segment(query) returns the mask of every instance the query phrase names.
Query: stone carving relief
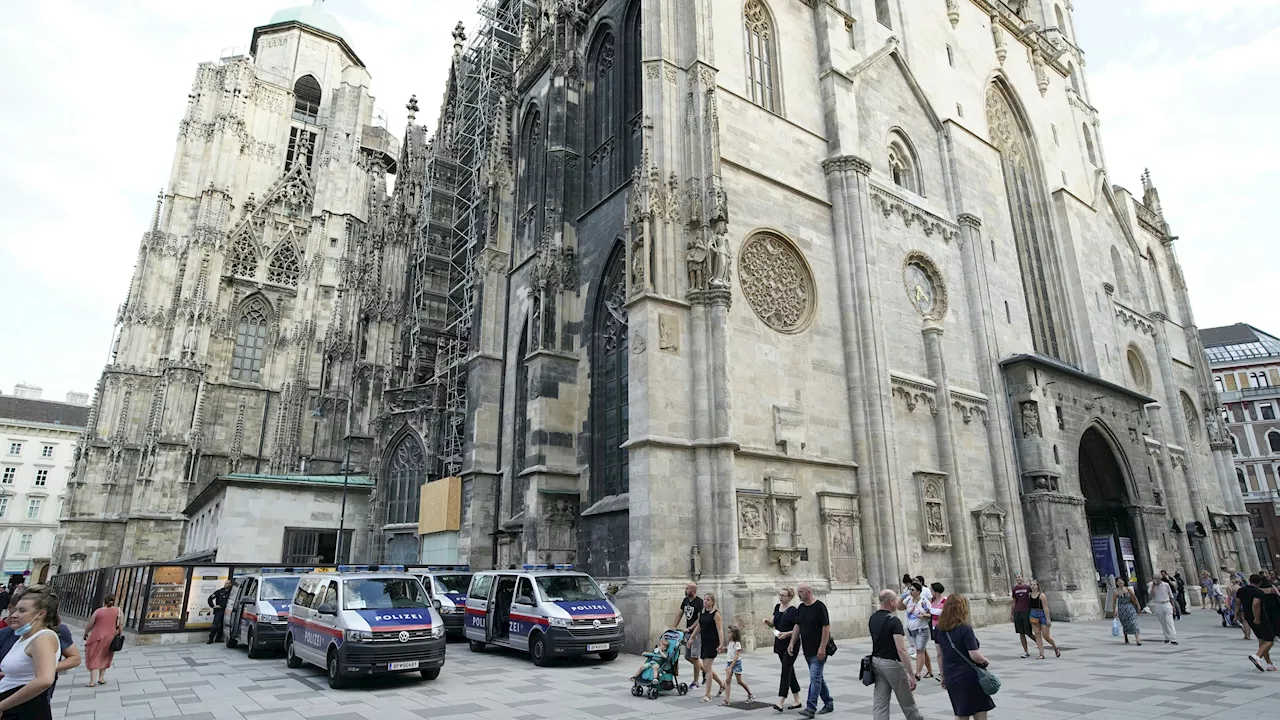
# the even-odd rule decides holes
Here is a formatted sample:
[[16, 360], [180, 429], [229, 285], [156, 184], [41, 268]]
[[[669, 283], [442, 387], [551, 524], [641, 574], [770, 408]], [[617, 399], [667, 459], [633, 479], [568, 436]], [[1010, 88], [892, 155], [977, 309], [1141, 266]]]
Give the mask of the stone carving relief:
[[989, 425], [989, 420], [986, 399], [964, 394], [953, 390], [951, 394], [952, 406], [965, 425], [969, 424], [976, 418], [980, 420], [984, 426]]
[[812, 320], [815, 304], [815, 289], [812, 274], [800, 251], [787, 239], [768, 233], [758, 233], [744, 242], [739, 259], [740, 281], [743, 293], [755, 313], [767, 325], [780, 333], [795, 333], [804, 330]]
[[926, 405], [932, 415], [937, 415], [938, 407], [936, 396], [936, 386], [897, 375], [891, 375], [892, 390], [891, 394], [904, 400], [908, 412], [913, 412], [920, 403]]
[[946, 314], [948, 303], [946, 287], [936, 266], [926, 254], [913, 250], [904, 258], [902, 271], [905, 288], [910, 302], [926, 322], [939, 322]]
[[744, 547], [758, 547], [766, 540], [765, 503], [765, 497], [757, 493], [749, 494], [739, 490], [739, 546]]
[[948, 549], [952, 546], [949, 530], [946, 508], [946, 474], [918, 471], [915, 475], [921, 501], [921, 512], [923, 535], [923, 549], [930, 551], [939, 551]]
[[1006, 514], [997, 503], [989, 503], [972, 513], [977, 527], [977, 536], [983, 559], [983, 568], [988, 592], [995, 596], [1006, 597], [1010, 591], [1010, 582], [1004, 536], [1004, 526]]
[[1184, 390], [1179, 393], [1184, 421], [1186, 426], [1189, 437], [1193, 444], [1200, 445], [1203, 439], [1199, 418], [1195, 403]]
[[1033, 401], [1020, 402], [1020, 413], [1022, 429], [1023, 438], [1042, 437], [1042, 433], [1037, 403]]
[[870, 197], [873, 205], [877, 207], [885, 219], [896, 214], [908, 230], [918, 224], [927, 238], [937, 235], [946, 243], [959, 238], [959, 230], [956, 225], [933, 214], [882, 188], [872, 185], [870, 189]]
[[771, 560], [778, 564], [783, 573], [787, 573], [791, 566], [807, 556], [807, 549], [801, 545], [801, 534], [797, 525], [797, 502], [799, 497], [796, 493], [795, 480], [787, 478], [777, 478], [765, 477], [767, 495], [768, 517], [770, 522], [769, 543]]
[[825, 556], [827, 561], [827, 576], [835, 582], [856, 583], [863, 580], [860, 529], [860, 516], [857, 510], [857, 497], [853, 495], [830, 493], [818, 493], [819, 509], [824, 539]]
[[679, 316], [659, 313], [659, 349], [665, 352], [678, 354], [680, 346], [680, 325]]

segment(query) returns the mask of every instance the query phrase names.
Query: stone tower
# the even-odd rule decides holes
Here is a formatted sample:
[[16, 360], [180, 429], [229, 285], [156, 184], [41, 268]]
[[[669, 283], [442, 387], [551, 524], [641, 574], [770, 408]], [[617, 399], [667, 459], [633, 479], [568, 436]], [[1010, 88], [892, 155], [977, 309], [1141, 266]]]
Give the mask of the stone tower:
[[[364, 264], [382, 252], [368, 221], [385, 207], [387, 174], [395, 172], [399, 143], [383, 128], [375, 126], [369, 73], [334, 18], [313, 6], [281, 10], [252, 33], [251, 54], [199, 65], [179, 128], [170, 181], [158, 200], [153, 221], [141, 241], [131, 285], [117, 316], [113, 350], [100, 380], [76, 459], [55, 555], [64, 571], [180, 556], [185, 506], [196, 491], [217, 475], [238, 472], [269, 474], [336, 471], [349, 439], [353, 457], [362, 457], [363, 407], [377, 382], [379, 344], [366, 341], [378, 332], [378, 313], [355, 302], [370, 279]], [[319, 404], [327, 412], [315, 419], [310, 411]]]

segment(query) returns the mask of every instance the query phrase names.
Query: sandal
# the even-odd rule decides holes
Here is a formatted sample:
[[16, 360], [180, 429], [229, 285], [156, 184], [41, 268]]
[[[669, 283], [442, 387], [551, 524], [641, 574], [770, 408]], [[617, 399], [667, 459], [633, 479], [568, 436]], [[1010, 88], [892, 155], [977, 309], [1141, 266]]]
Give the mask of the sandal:
[[778, 705], [774, 704], [776, 705], [772, 705], [772, 708], [776, 710], [776, 711], [780, 713], [784, 712], [784, 708], [782, 706]]
[[731, 706], [729, 700], [725, 700], [720, 702], [720, 705], [725, 707], [729, 707]]
[[704, 696], [701, 700], [700, 702], [705, 703], [712, 701], [710, 696]]
[[1137, 646], [1141, 646], [1142, 644], [1142, 642], [1141, 641], [1137, 641], [1136, 644]]
[[786, 708], [792, 710], [801, 708], [803, 705], [799, 703], [793, 705], [791, 705]]
[[930, 671], [923, 676], [925, 680], [926, 679], [934, 678], [935, 677], [934, 673]]
[[1044, 655], [1040, 655], [1035, 659], [1040, 660], [1046, 659]]
[[1055, 647], [1054, 649], [1055, 655], [1055, 657], [1060, 658], [1061, 656], [1061, 652], [1059, 648]]

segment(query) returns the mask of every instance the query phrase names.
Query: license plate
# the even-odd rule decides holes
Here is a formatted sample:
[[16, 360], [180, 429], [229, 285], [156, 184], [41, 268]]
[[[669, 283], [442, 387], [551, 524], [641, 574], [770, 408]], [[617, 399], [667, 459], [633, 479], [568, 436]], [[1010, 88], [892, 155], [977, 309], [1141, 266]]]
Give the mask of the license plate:
[[405, 662], [388, 663], [388, 671], [417, 669], [419, 666], [419, 661], [409, 661]]
[[610, 647], [610, 643], [601, 643], [599, 644], [587, 644], [587, 652], [607, 651]]

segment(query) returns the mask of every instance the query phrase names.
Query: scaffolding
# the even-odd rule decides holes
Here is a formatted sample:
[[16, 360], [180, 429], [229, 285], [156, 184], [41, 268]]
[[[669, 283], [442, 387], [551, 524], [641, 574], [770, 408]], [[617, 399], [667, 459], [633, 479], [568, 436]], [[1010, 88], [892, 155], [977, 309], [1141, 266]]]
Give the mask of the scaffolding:
[[[412, 265], [414, 274], [412, 297], [415, 309], [408, 339], [410, 359], [409, 383], [430, 385], [434, 414], [427, 471], [438, 478], [462, 473], [466, 441], [467, 362], [478, 349], [477, 318], [481, 288], [476, 278], [476, 260], [489, 241], [489, 199], [484, 172], [493, 128], [504, 122], [502, 98], [511, 88], [524, 13], [530, 0], [478, 0], [479, 27], [470, 42], [456, 57], [449, 89], [429, 153], [427, 184]], [[460, 28], [454, 32], [458, 45], [465, 41]]]

